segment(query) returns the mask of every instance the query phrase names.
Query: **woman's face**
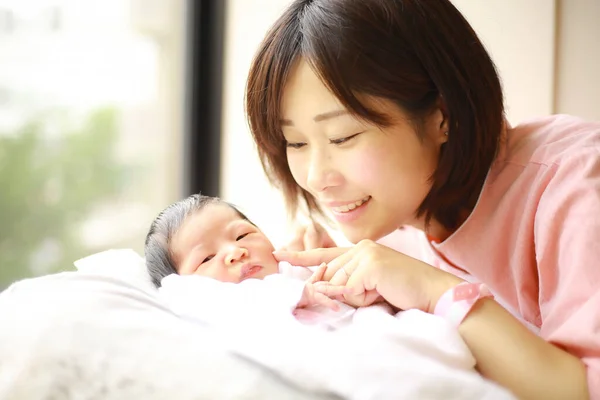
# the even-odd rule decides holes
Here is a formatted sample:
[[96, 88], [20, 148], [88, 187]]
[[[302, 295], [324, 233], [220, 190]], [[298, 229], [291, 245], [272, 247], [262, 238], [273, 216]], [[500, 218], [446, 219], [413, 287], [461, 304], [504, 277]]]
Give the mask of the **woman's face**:
[[391, 118], [392, 124], [384, 129], [354, 118], [325, 86], [306, 62], [300, 60], [294, 68], [284, 89], [282, 105], [282, 130], [287, 143], [287, 158], [293, 177], [300, 186], [313, 195], [326, 210], [330, 211], [347, 239], [355, 243], [363, 239], [377, 240], [403, 225], [413, 225], [423, 230], [423, 222], [415, 218], [416, 211], [431, 187], [430, 178], [437, 165], [440, 147], [447, 139], [445, 122], [441, 111], [437, 110], [424, 122], [422, 137], [417, 136], [415, 129], [404, 112], [387, 100], [368, 98], [364, 99], [367, 105]]

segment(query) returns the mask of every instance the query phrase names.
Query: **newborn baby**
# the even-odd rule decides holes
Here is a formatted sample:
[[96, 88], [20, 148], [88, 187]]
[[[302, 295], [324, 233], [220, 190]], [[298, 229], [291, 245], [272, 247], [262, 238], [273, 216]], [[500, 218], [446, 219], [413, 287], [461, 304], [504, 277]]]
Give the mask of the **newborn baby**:
[[[236, 307], [243, 307], [238, 303], [275, 304], [288, 308], [304, 323], [326, 324], [331, 329], [350, 316], [355, 309], [331, 298], [343, 294], [343, 288], [334, 286], [320, 280], [325, 269], [324, 265], [313, 270], [302, 267], [293, 267], [286, 263], [278, 264], [273, 255], [274, 247], [262, 231], [234, 206], [215, 197], [193, 195], [171, 205], [161, 212], [152, 224], [145, 242], [145, 253], [147, 268], [153, 282], [164, 295], [168, 289], [168, 297], [172, 303], [175, 296], [180, 298], [185, 290], [193, 307], [199, 307], [201, 300], [212, 304], [237, 303]], [[232, 284], [242, 286], [235, 289]]]

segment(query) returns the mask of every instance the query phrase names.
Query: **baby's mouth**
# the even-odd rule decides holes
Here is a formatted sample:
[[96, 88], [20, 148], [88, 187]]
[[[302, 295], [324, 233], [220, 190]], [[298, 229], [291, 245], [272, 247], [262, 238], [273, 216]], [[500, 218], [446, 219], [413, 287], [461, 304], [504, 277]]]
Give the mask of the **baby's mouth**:
[[263, 269], [263, 267], [259, 265], [244, 264], [241, 269], [241, 274], [240, 278], [243, 280], [251, 277], [258, 273], [259, 271]]

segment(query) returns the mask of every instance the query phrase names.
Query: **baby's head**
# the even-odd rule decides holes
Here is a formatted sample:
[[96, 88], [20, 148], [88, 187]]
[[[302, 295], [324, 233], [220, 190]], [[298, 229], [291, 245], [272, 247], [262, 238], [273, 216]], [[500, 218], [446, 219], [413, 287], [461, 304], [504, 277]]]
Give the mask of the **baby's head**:
[[193, 274], [210, 277], [219, 281], [238, 283], [247, 278], [261, 278], [278, 272], [278, 264], [272, 254], [274, 248], [266, 236], [238, 210], [233, 205], [214, 197], [199, 195], [193, 195], [171, 205], [161, 212], [153, 222], [145, 241], [145, 254], [147, 268], [154, 284], [158, 287], [162, 279], [171, 274], [189, 275]]

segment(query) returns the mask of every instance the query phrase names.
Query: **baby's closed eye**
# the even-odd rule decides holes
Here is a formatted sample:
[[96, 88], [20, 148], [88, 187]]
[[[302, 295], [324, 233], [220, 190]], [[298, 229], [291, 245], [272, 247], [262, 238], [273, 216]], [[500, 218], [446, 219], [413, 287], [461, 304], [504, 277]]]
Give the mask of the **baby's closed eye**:
[[214, 258], [214, 255], [210, 255], [208, 256], [203, 260], [201, 264], [203, 264], [209, 261]]
[[242, 234], [238, 236], [237, 235], [236, 241], [240, 241], [241, 240], [253, 232], [248, 232], [243, 234]]

